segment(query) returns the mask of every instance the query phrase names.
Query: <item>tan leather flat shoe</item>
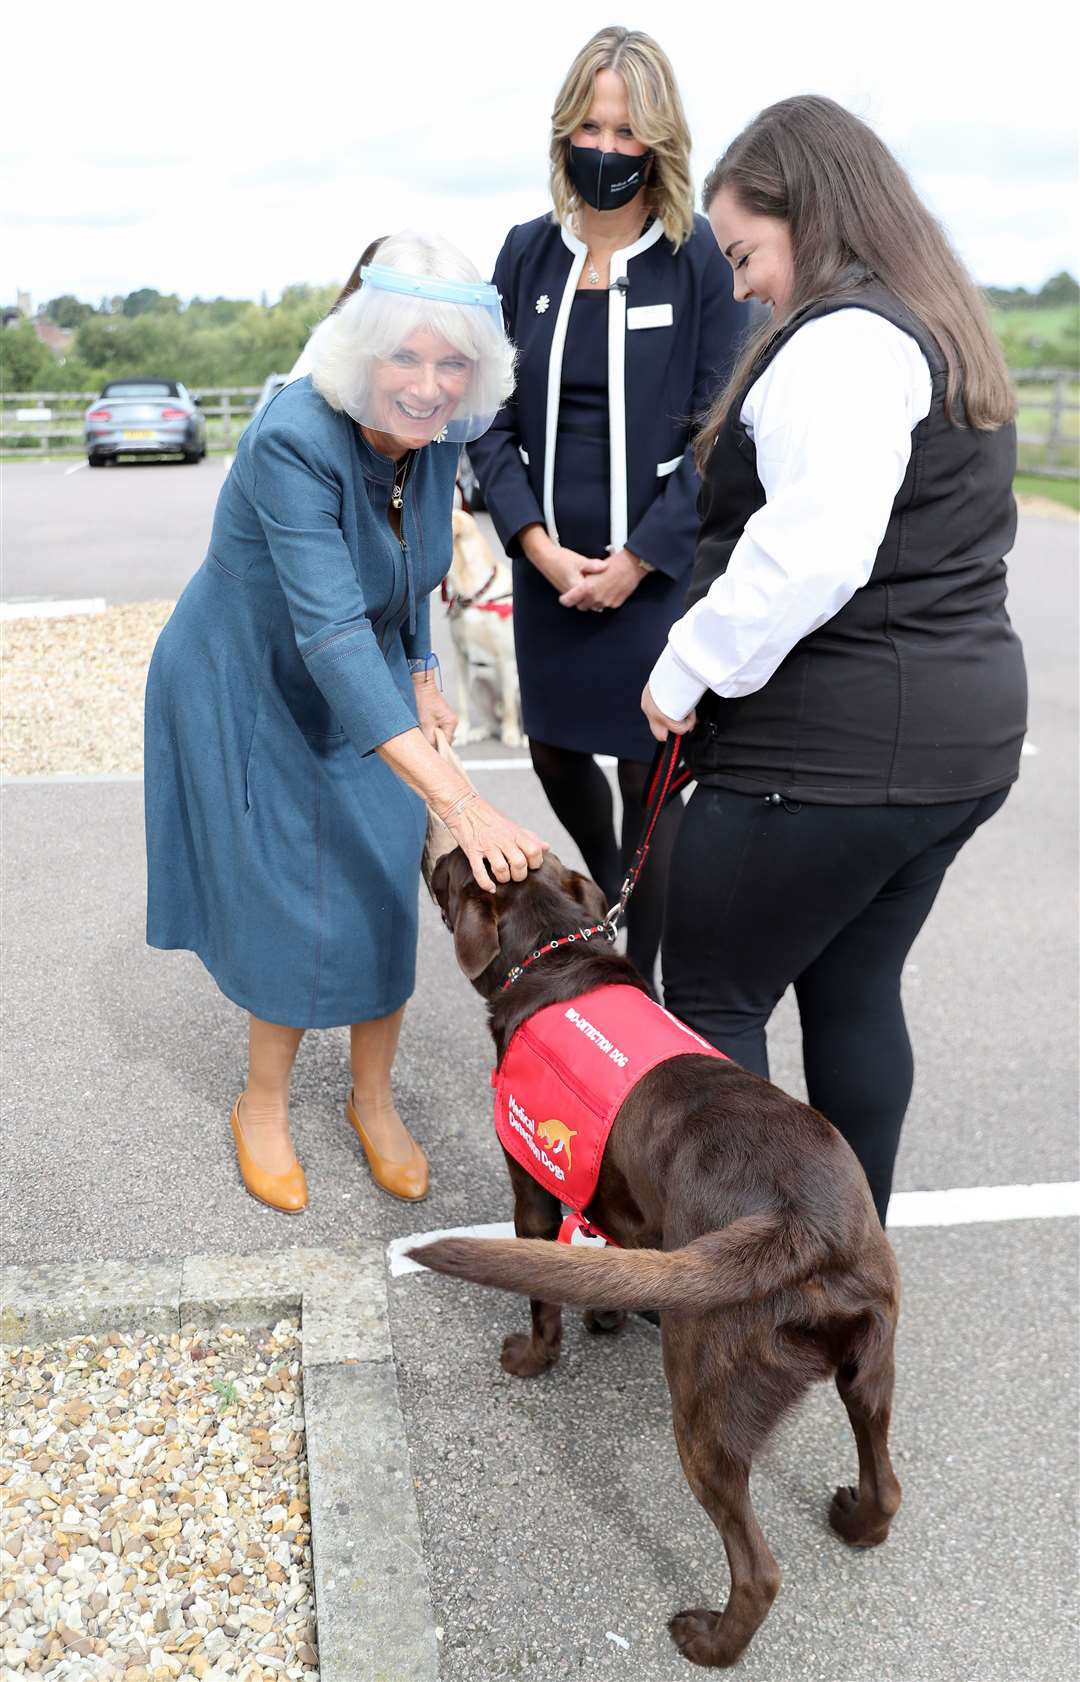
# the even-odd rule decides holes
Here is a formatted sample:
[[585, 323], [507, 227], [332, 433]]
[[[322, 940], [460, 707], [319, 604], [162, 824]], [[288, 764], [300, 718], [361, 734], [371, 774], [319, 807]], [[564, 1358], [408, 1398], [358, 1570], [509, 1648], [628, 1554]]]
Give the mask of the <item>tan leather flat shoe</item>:
[[429, 1183], [429, 1171], [427, 1158], [421, 1148], [411, 1139], [412, 1155], [404, 1162], [392, 1162], [380, 1154], [371, 1143], [355, 1108], [351, 1089], [346, 1101], [346, 1116], [358, 1136], [375, 1182], [394, 1197], [410, 1202], [423, 1200], [427, 1196]]
[[280, 1212], [297, 1215], [307, 1207], [308, 1198], [306, 1180], [303, 1169], [299, 1163], [285, 1173], [277, 1174], [268, 1173], [255, 1162], [245, 1141], [239, 1122], [239, 1098], [230, 1117], [241, 1176], [246, 1189], [255, 1199]]

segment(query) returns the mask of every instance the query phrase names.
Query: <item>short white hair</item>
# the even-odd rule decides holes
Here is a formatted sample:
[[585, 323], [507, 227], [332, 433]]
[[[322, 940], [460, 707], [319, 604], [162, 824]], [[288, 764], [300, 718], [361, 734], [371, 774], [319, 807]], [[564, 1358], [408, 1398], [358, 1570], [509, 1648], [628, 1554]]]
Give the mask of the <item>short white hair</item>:
[[[388, 359], [420, 327], [438, 334], [474, 364], [466, 405], [470, 414], [492, 418], [514, 390], [515, 348], [487, 309], [410, 296], [363, 284], [319, 324], [309, 343], [311, 382], [330, 407], [341, 413], [349, 407], [349, 394], [365, 383], [368, 362]], [[407, 230], [383, 240], [374, 259], [378, 266], [425, 278], [477, 284], [483, 281], [474, 264], [444, 237]]]

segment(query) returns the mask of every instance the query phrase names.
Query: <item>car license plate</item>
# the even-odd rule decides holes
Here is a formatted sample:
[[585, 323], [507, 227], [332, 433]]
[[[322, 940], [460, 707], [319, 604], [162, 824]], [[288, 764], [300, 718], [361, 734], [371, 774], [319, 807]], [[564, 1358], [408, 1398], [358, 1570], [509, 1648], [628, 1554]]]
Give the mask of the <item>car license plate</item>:
[[126, 440], [145, 440], [154, 438], [154, 433], [150, 430], [125, 430], [122, 437]]

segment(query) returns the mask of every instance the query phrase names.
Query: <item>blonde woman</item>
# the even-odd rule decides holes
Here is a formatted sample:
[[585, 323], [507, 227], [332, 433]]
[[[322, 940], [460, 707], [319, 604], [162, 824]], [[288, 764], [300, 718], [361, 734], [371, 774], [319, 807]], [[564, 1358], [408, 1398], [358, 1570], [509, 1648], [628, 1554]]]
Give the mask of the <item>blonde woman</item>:
[[456, 721], [435, 683], [427, 601], [450, 566], [452, 496], [460, 445], [485, 427], [512, 387], [513, 358], [494, 294], [467, 259], [441, 238], [405, 233], [381, 242], [377, 262], [312, 339], [311, 373], [283, 388], [246, 429], [218, 501], [209, 550], [158, 640], [147, 681], [145, 767], [149, 945], [196, 952], [226, 997], [249, 1013], [249, 1073], [230, 1119], [241, 1175], [250, 1194], [283, 1213], [306, 1207], [307, 1184], [289, 1135], [291, 1069], [305, 1029], [349, 1025], [353, 1082], [344, 1108], [380, 1188], [410, 1202], [428, 1192], [428, 1161], [395, 1108], [391, 1076], [404, 1008], [414, 986], [419, 876], [427, 803], [442, 815], [487, 890], [540, 864], [544, 844], [484, 802], [433, 747], [436, 726], [452, 735]]
[[[671, 66], [657, 43], [642, 33], [611, 27], [596, 34], [576, 56], [555, 102], [550, 142], [552, 211], [510, 230], [494, 270], [509, 334], [519, 346], [518, 387], [487, 435], [468, 450], [489, 511], [514, 568], [514, 621], [524, 720], [534, 765], [552, 806], [610, 900], [615, 897], [642, 821], [642, 789], [654, 745], [638, 704], [643, 684], [684, 601], [694, 552], [698, 475], [691, 452], [692, 418], [708, 405], [732, 366], [745, 315], [706, 220], [693, 214], [689, 133]], [[660, 938], [667, 862], [678, 819], [672, 808], [657, 829], [650, 866], [630, 906], [628, 954], [651, 982]], [[623, 804], [622, 844], [615, 834], [610, 787], [594, 757], [598, 753], [616, 756]]]

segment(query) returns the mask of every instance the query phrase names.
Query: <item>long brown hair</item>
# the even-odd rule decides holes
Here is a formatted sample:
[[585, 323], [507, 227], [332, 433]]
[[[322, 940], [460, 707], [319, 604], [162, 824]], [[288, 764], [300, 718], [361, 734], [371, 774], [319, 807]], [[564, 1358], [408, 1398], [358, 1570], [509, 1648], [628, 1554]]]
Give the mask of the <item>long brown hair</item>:
[[332, 310], [338, 309], [362, 285], [361, 276], [362, 269], [370, 264], [378, 250], [388, 236], [379, 236], [368, 245], [361, 255], [334, 303]]
[[550, 149], [552, 197], [557, 221], [570, 224], [581, 201], [567, 171], [569, 138], [585, 119], [593, 102], [596, 76], [602, 69], [614, 70], [625, 83], [631, 128], [636, 139], [652, 150], [644, 200], [677, 250], [691, 236], [694, 213], [690, 162], [691, 138], [671, 63], [657, 43], [645, 33], [610, 26], [597, 32], [577, 54], [558, 94], [552, 116]]
[[[946, 414], [953, 423], [992, 431], [1011, 419], [1015, 406], [1004, 359], [980, 294], [936, 221], [918, 197], [903, 169], [875, 133], [857, 117], [826, 97], [803, 94], [764, 109], [729, 146], [706, 177], [702, 196], [706, 212], [722, 187], [730, 190], [747, 213], [777, 218], [787, 225], [793, 249], [794, 285], [784, 320], [813, 302], [840, 296], [868, 278], [876, 279], [924, 324], [936, 340], [947, 365]], [[762, 349], [784, 324], [774, 317], [754, 332], [726, 385], [707, 414], [694, 448], [701, 470], [718, 431]]]

